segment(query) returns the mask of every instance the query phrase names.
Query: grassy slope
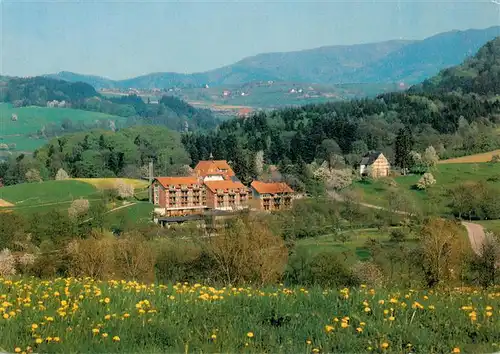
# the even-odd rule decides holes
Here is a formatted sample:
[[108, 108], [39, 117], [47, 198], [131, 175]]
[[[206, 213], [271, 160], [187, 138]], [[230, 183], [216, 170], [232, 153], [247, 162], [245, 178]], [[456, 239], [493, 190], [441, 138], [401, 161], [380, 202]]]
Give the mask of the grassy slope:
[[30, 183], [22, 184], [0, 188], [0, 198], [15, 204], [17, 207], [38, 206], [46, 204], [70, 202], [75, 199], [82, 198], [87, 198], [97, 193], [97, 189], [91, 185], [84, 182], [69, 180], [63, 181], [48, 181], [40, 183]]
[[[404, 193], [420, 207], [424, 210], [429, 207], [430, 203], [434, 198], [441, 199], [438, 204], [438, 212], [445, 213], [447, 212], [446, 202], [445, 198], [442, 198], [444, 190], [465, 181], [483, 181], [493, 177], [500, 177], [500, 164], [483, 163], [479, 164], [446, 164], [438, 165], [433, 174], [436, 179], [437, 184], [427, 192], [423, 191], [419, 191], [411, 188], [416, 184], [420, 177], [419, 175], [404, 176], [396, 177], [395, 180], [399, 188], [400, 192]], [[382, 180], [376, 180], [369, 183], [357, 182], [353, 188], [360, 192], [365, 202], [386, 207], [389, 203], [388, 198], [389, 198], [388, 191], [390, 190], [390, 186]]]
[[[12, 304], [7, 311], [14, 310], [14, 316], [7, 319], [0, 318], [0, 351], [12, 353], [30, 346], [35, 353], [49, 352], [58, 353], [82, 352], [97, 353], [181, 353], [185, 352], [218, 353], [452, 353], [455, 347], [464, 353], [490, 353], [498, 350], [500, 321], [498, 288], [487, 290], [463, 289], [431, 291], [355, 288], [342, 291], [335, 289], [304, 289], [275, 286], [262, 289], [247, 287], [241, 288], [228, 286], [222, 289], [199, 285], [142, 285], [135, 282], [102, 282], [90, 280], [60, 279], [43, 281], [31, 278], [16, 282], [0, 280], [0, 294], [5, 294], [5, 301]], [[63, 298], [69, 303], [62, 316], [57, 312]], [[31, 289], [27, 305], [22, 302], [27, 293], [26, 288]], [[58, 337], [58, 342], [46, 341], [47, 337]], [[473, 309], [477, 317], [470, 320]], [[36, 344], [36, 335], [43, 339]], [[31, 324], [38, 324], [32, 332]], [[49, 322], [45, 319], [49, 316], [54, 320]], [[485, 314], [492, 310], [490, 318]]]
[[[125, 120], [125, 118], [110, 115], [101, 113], [65, 108], [28, 107], [14, 108], [10, 104], [4, 103], [0, 103], [0, 143], [16, 143], [16, 150], [27, 151], [31, 151], [46, 143], [46, 139], [29, 138], [28, 134], [36, 134], [42, 127], [53, 123], [59, 125], [66, 119], [70, 120], [74, 123], [81, 121], [87, 124], [100, 120], [112, 119], [116, 121]], [[18, 121], [11, 121], [12, 114], [18, 115]]]

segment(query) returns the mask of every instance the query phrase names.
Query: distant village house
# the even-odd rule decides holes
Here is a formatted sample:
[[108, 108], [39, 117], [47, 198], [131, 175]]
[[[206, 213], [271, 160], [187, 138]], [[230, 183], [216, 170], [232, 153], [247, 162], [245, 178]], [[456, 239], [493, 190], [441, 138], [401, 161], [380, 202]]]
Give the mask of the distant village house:
[[390, 164], [386, 157], [380, 152], [371, 152], [364, 156], [360, 164], [360, 176], [368, 176], [373, 178], [388, 177], [390, 170]]

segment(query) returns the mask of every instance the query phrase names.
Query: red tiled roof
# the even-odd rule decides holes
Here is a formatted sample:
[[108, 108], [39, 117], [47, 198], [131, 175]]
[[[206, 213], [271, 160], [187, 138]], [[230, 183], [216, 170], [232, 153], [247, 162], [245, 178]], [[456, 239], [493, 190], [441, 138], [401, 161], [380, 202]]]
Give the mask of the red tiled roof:
[[201, 184], [201, 182], [195, 177], [158, 177], [154, 179], [157, 180], [162, 186], [166, 187], [172, 185], [184, 185]]
[[255, 189], [258, 193], [262, 194], [264, 193], [268, 194], [287, 193], [294, 193], [294, 191], [285, 183], [281, 182], [273, 183], [269, 183], [258, 181], [254, 181], [251, 183], [251, 187]]
[[203, 177], [209, 175], [222, 175], [228, 177], [228, 178], [235, 175], [234, 171], [232, 169], [229, 165], [226, 160], [210, 160], [206, 161], [199, 161], [197, 165], [195, 166], [194, 170], [197, 176]]
[[241, 182], [237, 182], [226, 180], [223, 181], [208, 181], [204, 182], [204, 183], [208, 189], [209, 188], [214, 193], [218, 190], [239, 189], [246, 189], [246, 188]]

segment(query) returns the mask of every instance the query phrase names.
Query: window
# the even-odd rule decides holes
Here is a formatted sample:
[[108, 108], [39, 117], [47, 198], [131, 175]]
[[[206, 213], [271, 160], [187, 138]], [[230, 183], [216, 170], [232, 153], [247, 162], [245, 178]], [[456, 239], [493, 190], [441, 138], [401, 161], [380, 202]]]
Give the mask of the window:
[[229, 195], [229, 204], [230, 206], [234, 206], [236, 202], [235, 195], [233, 194], [231, 195]]
[[217, 204], [219, 205], [224, 203], [224, 195], [217, 195]]
[[264, 205], [264, 210], [267, 210], [265, 211], [269, 210], [270, 206], [265, 204]]
[[155, 185], [154, 188], [154, 204], [157, 205], [159, 204], [159, 189], [158, 185]]

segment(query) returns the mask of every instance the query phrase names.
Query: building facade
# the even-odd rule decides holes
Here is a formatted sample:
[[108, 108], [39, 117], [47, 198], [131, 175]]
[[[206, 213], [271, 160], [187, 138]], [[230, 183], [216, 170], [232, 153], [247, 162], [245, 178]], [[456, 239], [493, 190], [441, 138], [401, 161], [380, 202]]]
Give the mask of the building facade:
[[168, 217], [173, 216], [180, 216], [203, 213], [207, 208], [206, 189], [202, 181], [195, 177], [158, 177], [153, 180], [152, 186], [153, 188], [153, 203], [155, 206], [155, 213], [159, 215]]
[[208, 181], [204, 182], [207, 193], [207, 208], [215, 210], [226, 210], [224, 211], [239, 210], [248, 207], [248, 201], [250, 197], [250, 192], [248, 188], [240, 182], [236, 182], [229, 180], [224, 180], [222, 181]]
[[287, 209], [291, 208], [293, 199], [294, 191], [285, 183], [281, 182], [273, 183], [269, 183], [257, 181], [253, 181], [251, 184], [252, 194], [252, 199], [254, 199], [254, 205], [256, 205], [257, 209], [267, 211], [274, 211]]
[[368, 176], [374, 178], [387, 177], [390, 173], [390, 164], [386, 157], [382, 153], [378, 152], [374, 152], [368, 154], [364, 156], [360, 164], [360, 176]]
[[194, 215], [199, 215], [209, 212], [230, 212], [252, 207], [256, 209], [268, 211], [288, 209], [292, 206], [294, 191], [285, 183], [269, 183], [253, 181], [250, 188], [241, 183], [236, 177], [233, 171], [226, 161], [220, 160], [199, 161], [193, 172], [193, 176], [187, 177], [160, 177], [154, 178], [151, 187], [151, 199], [154, 205], [154, 213], [163, 220], [169, 218], [178, 219], [179, 217], [190, 218]]

